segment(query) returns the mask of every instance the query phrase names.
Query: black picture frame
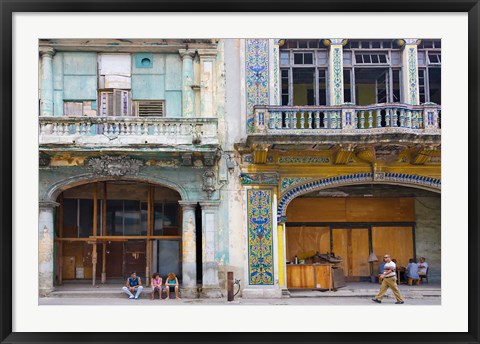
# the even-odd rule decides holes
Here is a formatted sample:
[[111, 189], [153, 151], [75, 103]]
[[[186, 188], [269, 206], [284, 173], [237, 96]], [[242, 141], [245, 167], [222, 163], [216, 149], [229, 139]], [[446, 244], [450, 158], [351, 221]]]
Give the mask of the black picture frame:
[[[239, 343], [268, 342], [282, 342], [302, 343], [306, 342], [343, 343], [369, 342], [442, 343], [479, 343], [479, 291], [480, 265], [478, 250], [480, 246], [479, 237], [479, 142], [478, 138], [480, 133], [479, 120], [480, 78], [479, 59], [480, 5], [479, 0], [456, 1], [452, 0], [368, 0], [364, 1], [342, 0], [323, 0], [271, 1], [267, 0], [245, 1], [234, 0], [226, 2], [219, 0], [178, 0], [102, 1], [86, 0], [81, 1], [49, 0], [28, 1], [18, 0], [0, 0], [1, 41], [0, 99], [1, 108], [0, 121], [0, 167], [0, 197], [1, 201], [0, 216], [1, 221], [0, 234], [0, 343], [56, 343], [60, 342], [91, 343], [150, 343], [159, 342], [231, 342]], [[469, 265], [468, 288], [468, 333], [389, 333], [388, 337], [374, 333], [299, 333], [248, 333], [161, 333], [105, 333], [28, 333], [12, 332], [12, 239], [13, 235], [12, 214], [12, 122], [12, 17], [15, 12], [113, 12], [118, 12], [180, 12], [186, 9], [193, 12], [223, 12], [244, 11], [269, 12], [273, 9], [278, 12], [468, 12], [468, 66], [469, 70], [468, 87], [468, 140], [469, 144], [468, 163], [469, 188], [468, 201], [469, 214], [468, 223], [468, 259]], [[458, 284], [459, 292], [467, 291], [467, 286]]]

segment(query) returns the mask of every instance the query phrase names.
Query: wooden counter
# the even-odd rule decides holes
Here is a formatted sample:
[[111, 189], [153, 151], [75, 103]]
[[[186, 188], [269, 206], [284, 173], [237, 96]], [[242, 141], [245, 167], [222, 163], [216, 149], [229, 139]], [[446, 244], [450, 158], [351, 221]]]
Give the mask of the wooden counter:
[[332, 277], [332, 268], [333, 264], [287, 264], [287, 288], [292, 289], [327, 289], [331, 290], [333, 288]]

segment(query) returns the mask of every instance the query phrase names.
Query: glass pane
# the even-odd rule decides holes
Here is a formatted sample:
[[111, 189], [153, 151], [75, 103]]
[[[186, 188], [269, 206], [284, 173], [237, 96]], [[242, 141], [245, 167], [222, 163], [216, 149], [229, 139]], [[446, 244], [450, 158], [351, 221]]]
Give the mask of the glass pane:
[[351, 48], [359, 48], [359, 41], [351, 41]]
[[375, 63], [379, 63], [379, 59], [378, 55], [372, 55], [371, 58], [372, 58], [372, 62]]
[[137, 235], [146, 235], [146, 230], [142, 232], [141, 219], [140, 206], [140, 202], [138, 201], [124, 200], [124, 235], [128, 236]]
[[373, 62], [371, 60], [371, 56], [368, 54], [363, 54], [363, 62], [365, 63], [369, 63]]
[[441, 48], [441, 40], [436, 40], [435, 43], [435, 48]]
[[305, 53], [304, 56], [304, 64], [313, 64], [313, 54], [311, 53]]
[[366, 49], [370, 48], [370, 41], [361, 41], [361, 47], [362, 49]]
[[392, 45], [391, 41], [384, 41], [382, 42], [383, 48], [391, 48], [392, 46]]
[[85, 238], [93, 235], [93, 200], [87, 199], [80, 199], [80, 220], [79, 237]]
[[363, 59], [361, 54], [355, 54], [355, 57], [356, 63], [363, 63]]
[[166, 203], [164, 206], [165, 215], [164, 224], [165, 227], [170, 226], [178, 226], [178, 204], [172, 203]]
[[418, 64], [421, 65], [425, 65], [425, 52], [420, 52], [419, 50], [418, 55]]
[[381, 46], [381, 42], [379, 41], [373, 41], [372, 44], [372, 48], [380, 48]]
[[280, 59], [280, 63], [284, 65], [288, 65], [289, 63], [289, 52], [281, 52]]
[[425, 40], [424, 43], [424, 48], [433, 48], [433, 41], [429, 40]]
[[308, 47], [311, 48], [318, 48], [318, 41], [316, 40], [312, 40], [308, 42]]
[[344, 64], [351, 65], [352, 63], [352, 56], [351, 52], [344, 52], [343, 55], [343, 60]]
[[165, 282], [167, 276], [170, 272], [174, 272], [180, 280], [181, 278], [180, 250], [181, 240], [158, 240], [158, 272]]
[[288, 78], [288, 69], [282, 69], [281, 71], [282, 77], [284, 77]]
[[154, 206], [154, 235], [163, 235], [163, 219], [162, 204], [160, 203], [155, 203]]
[[387, 60], [386, 55], [379, 55], [380, 64], [381, 63], [387, 63]]
[[[322, 65], [324, 65], [328, 63], [328, 55], [327, 51], [319, 51], [317, 54], [317, 64]], [[345, 59], [345, 54], [349, 54], [350, 58], [351, 57], [351, 53], [345, 53], [344, 51], [344, 61]]]
[[307, 41], [305, 40], [299, 40], [299, 44], [298, 47], [301, 48], [307, 48]]
[[295, 53], [294, 56], [294, 64], [303, 64], [303, 54], [299, 53]]
[[107, 235], [123, 235], [123, 201], [119, 200], [107, 200]]
[[142, 235], [146, 235], [148, 232], [148, 203], [146, 202], [142, 202], [141, 205], [141, 227]]

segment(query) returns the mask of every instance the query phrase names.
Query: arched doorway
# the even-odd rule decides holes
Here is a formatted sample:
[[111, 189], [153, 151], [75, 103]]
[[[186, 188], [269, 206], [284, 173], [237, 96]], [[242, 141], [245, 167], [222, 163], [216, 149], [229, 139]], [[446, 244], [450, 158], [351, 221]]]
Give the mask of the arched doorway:
[[[378, 264], [383, 254], [388, 253], [397, 260], [399, 267], [406, 266], [410, 258], [427, 257], [436, 267], [435, 277], [440, 280], [440, 241], [441, 235], [440, 212], [441, 198], [440, 193], [412, 187], [384, 184], [359, 184], [355, 185], [331, 187], [304, 193], [290, 201], [286, 210], [285, 238], [286, 242], [287, 288], [292, 288], [292, 276], [289, 276], [289, 264], [294, 262], [295, 256], [300, 257], [306, 265], [318, 262], [313, 256], [318, 253], [323, 254], [332, 254], [342, 260], [335, 266], [342, 269], [347, 281], [369, 281], [371, 275], [377, 275]], [[300, 288], [315, 289], [317, 285], [312, 277], [303, 279], [310, 282], [297, 286]], [[371, 252], [379, 259], [375, 262], [371, 262]]]
[[129, 180], [110, 180], [106, 181], [92, 182], [66, 189], [58, 195], [57, 201], [60, 205], [56, 214], [55, 236], [56, 240], [56, 282], [61, 283], [66, 280], [85, 280], [102, 281], [124, 279], [134, 271], [148, 282], [150, 275], [157, 270], [163, 277], [173, 270], [181, 279], [182, 273], [181, 257], [182, 241], [182, 222], [179, 201], [181, 197], [178, 192], [167, 187]]

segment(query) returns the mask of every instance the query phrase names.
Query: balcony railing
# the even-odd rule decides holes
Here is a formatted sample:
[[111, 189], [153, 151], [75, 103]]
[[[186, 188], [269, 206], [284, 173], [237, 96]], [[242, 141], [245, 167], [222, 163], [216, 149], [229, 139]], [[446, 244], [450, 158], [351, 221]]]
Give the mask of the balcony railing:
[[166, 145], [214, 145], [218, 144], [218, 120], [214, 118], [181, 118], [147, 117], [39, 117], [39, 144], [100, 145], [117, 146], [149, 144]]
[[341, 133], [376, 133], [407, 132], [440, 134], [441, 124], [441, 106], [433, 103], [429, 103], [417, 106], [397, 103], [385, 103], [364, 106], [347, 104], [339, 106], [256, 106], [254, 110], [254, 133], [263, 134], [282, 134], [295, 133], [306, 134]]

